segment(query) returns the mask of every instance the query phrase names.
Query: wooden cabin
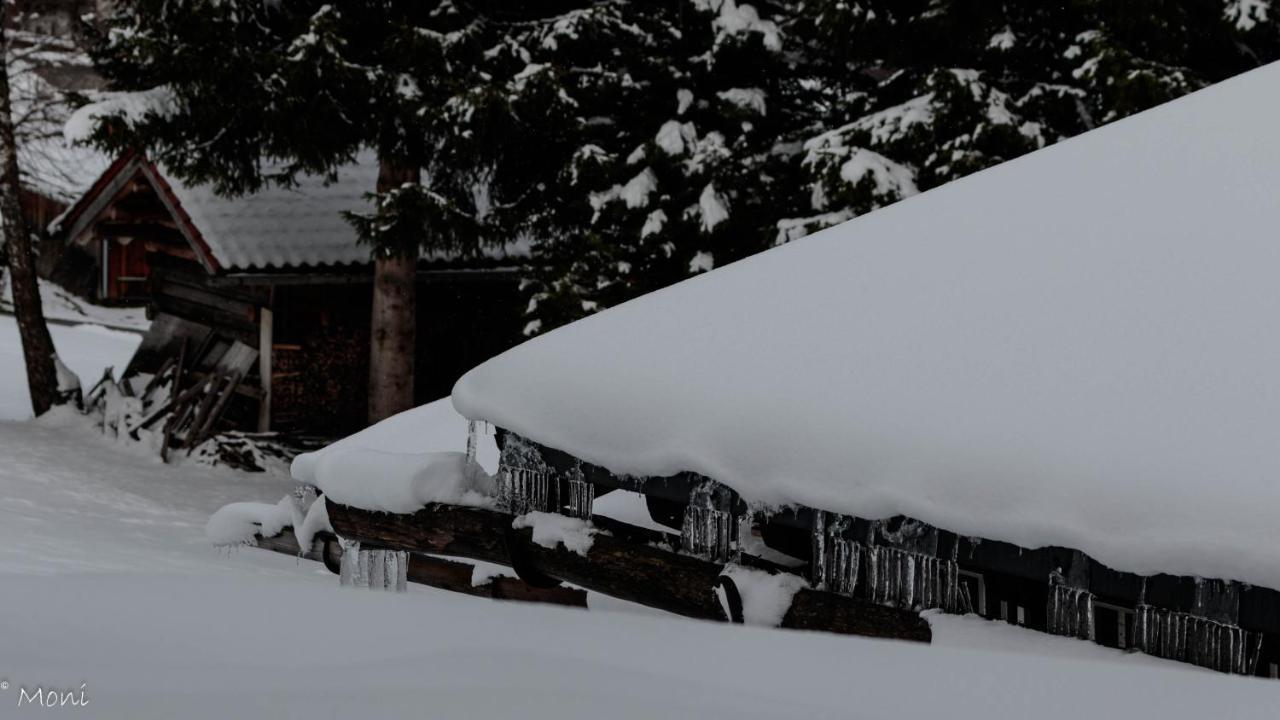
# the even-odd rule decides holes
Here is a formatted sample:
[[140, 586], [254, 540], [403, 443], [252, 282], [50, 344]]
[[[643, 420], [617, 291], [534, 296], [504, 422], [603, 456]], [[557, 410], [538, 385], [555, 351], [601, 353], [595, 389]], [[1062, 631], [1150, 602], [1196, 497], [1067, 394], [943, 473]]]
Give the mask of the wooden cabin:
[[[239, 391], [241, 409], [229, 415], [241, 429], [345, 433], [364, 426], [366, 417], [372, 269], [368, 253], [341, 212], [366, 209], [378, 172], [372, 157], [343, 168], [333, 182], [309, 176], [292, 189], [270, 188], [239, 198], [222, 197], [207, 187], [186, 186], [140, 153], [130, 153], [118, 158], [51, 228], [53, 246], [60, 248], [54, 277], [73, 290], [106, 303], [146, 302], [154, 323], [125, 374], [152, 373], [181, 351], [239, 342], [259, 352], [255, 369]], [[448, 394], [455, 380], [468, 369], [520, 340], [520, 304], [515, 270], [525, 249], [515, 244], [473, 259], [423, 255], [418, 276], [416, 401], [426, 402]]]

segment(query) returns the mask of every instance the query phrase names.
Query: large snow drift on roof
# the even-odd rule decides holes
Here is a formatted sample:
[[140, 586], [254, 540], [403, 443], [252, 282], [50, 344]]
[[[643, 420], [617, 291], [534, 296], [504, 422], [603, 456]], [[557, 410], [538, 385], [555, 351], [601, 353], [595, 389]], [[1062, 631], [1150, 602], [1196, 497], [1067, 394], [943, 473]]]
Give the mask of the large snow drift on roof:
[[1119, 569], [1226, 577], [1280, 588], [1280, 236], [1280, 65], [1271, 65], [1172, 103], [610, 310], [528, 342], [472, 370], [453, 389], [456, 408], [621, 473], [664, 474], [688, 469], [720, 479], [754, 502], [796, 503], [877, 518], [902, 513], [951, 530], [1033, 546], [1057, 544], [1078, 548]]

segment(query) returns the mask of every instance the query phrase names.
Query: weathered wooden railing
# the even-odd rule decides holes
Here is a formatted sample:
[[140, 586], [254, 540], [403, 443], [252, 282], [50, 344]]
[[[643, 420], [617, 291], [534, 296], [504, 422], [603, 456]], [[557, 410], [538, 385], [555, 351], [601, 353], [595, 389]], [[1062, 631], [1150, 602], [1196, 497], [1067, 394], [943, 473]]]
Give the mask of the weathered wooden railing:
[[[409, 557], [407, 576], [409, 582], [479, 597], [580, 607], [586, 608], [586, 592], [580, 589], [561, 586], [545, 587], [534, 587], [517, 578], [501, 576], [486, 578], [483, 582], [473, 583], [475, 567], [469, 564], [433, 557], [415, 554]], [[321, 562], [334, 574], [339, 573], [343, 550], [340, 541], [332, 534], [320, 533], [304, 553], [299, 546], [292, 531], [287, 531], [272, 537], [257, 536], [257, 547], [293, 556]]]
[[[434, 504], [412, 514], [389, 514], [358, 509], [326, 500], [329, 520], [336, 534], [385, 549], [461, 557], [513, 567], [523, 580], [534, 586], [564, 582], [684, 616], [723, 621], [730, 619], [714, 588], [723, 584], [721, 564], [674, 552], [656, 544], [662, 534], [597, 517], [594, 523], [606, 532], [595, 534], [590, 549], [582, 555], [558, 545], [552, 549], [533, 542], [531, 529], [514, 529], [512, 515], [485, 509]], [[845, 596], [805, 588], [795, 594], [781, 625], [786, 628], [814, 630], [928, 642], [931, 638], [930, 626], [915, 612], [876, 605]]]

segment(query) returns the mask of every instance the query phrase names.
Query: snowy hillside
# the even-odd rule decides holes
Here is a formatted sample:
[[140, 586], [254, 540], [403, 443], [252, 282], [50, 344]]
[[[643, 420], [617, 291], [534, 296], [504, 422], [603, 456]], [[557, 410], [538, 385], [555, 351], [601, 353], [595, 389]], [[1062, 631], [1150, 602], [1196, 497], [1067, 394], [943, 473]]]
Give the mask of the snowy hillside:
[[725, 482], [755, 503], [805, 505], [872, 518], [904, 514], [953, 531], [1031, 546], [1077, 547], [1116, 569], [1229, 578], [1280, 588], [1279, 458], [1275, 428], [1280, 427], [1280, 282], [1280, 206], [1274, 198], [1280, 183], [1280, 65], [1271, 65], [791, 244], [663, 290], [537, 338], [475, 369], [455, 386], [457, 409], [620, 473], [654, 475], [692, 470]]

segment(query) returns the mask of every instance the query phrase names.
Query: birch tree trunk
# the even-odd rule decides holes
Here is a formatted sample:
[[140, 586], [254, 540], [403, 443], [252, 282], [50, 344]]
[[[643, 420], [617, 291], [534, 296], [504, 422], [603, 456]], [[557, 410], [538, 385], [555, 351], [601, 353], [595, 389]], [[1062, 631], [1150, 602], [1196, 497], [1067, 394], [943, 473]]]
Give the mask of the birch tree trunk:
[[[368, 419], [371, 424], [413, 407], [416, 340], [416, 320], [415, 316], [417, 247], [388, 254], [379, 248], [375, 257], [372, 308]], [[383, 193], [407, 183], [419, 183], [420, 169], [398, 163], [395, 159], [381, 158], [377, 186], [378, 193]]]
[[35, 270], [35, 260], [29, 231], [21, 211], [20, 182], [15, 135], [12, 118], [7, 58], [9, 41], [4, 23], [0, 22], [0, 94], [0, 213], [12, 289], [14, 309], [21, 338], [33, 410], [38, 416], [52, 407], [57, 397], [57, 378], [54, 363], [54, 346], [45, 321]]

